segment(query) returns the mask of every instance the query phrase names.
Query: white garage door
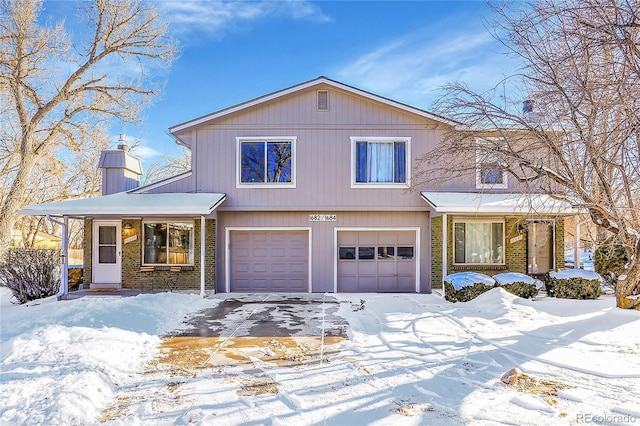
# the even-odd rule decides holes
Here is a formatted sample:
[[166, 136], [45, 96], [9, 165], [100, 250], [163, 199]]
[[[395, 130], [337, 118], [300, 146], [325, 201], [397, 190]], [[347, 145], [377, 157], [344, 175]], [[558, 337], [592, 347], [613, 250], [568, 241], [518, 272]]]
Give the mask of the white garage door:
[[339, 231], [338, 236], [338, 292], [416, 292], [416, 233], [412, 231]]
[[257, 231], [231, 231], [229, 244], [230, 266], [230, 291], [235, 292], [307, 292], [309, 287], [309, 243], [307, 231]]

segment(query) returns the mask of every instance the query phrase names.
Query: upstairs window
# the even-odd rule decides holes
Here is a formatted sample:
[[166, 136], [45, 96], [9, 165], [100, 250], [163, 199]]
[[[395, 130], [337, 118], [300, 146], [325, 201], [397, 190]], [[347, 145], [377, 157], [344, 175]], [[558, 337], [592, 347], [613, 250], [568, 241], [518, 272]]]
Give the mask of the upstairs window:
[[391, 139], [381, 138], [351, 138], [353, 163], [352, 186], [370, 185], [383, 186], [407, 186], [409, 182], [408, 166], [409, 162], [409, 138], [395, 138]]
[[238, 138], [238, 186], [265, 186], [278, 187], [295, 186], [295, 170], [294, 166], [295, 142], [294, 136], [284, 138]]
[[[476, 154], [476, 189], [503, 189], [508, 188], [507, 181], [507, 175], [504, 169], [504, 164], [501, 160], [491, 153], [483, 152], [479, 149]], [[479, 144], [488, 143], [485, 141], [478, 141]]]

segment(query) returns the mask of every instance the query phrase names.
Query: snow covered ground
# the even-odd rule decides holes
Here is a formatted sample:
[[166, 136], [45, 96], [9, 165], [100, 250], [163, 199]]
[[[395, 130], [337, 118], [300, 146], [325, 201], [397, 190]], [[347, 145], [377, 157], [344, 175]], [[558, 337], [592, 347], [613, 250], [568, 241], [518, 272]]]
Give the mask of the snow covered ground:
[[[6, 289], [0, 289], [0, 425], [89, 425], [249, 424], [288, 425], [395, 425], [602, 424], [640, 424], [640, 312], [617, 310], [612, 297], [581, 301], [546, 298], [535, 301], [520, 299], [497, 287], [468, 303], [452, 304], [435, 295], [397, 294], [335, 295], [341, 302], [338, 314], [349, 322], [348, 339], [322, 348], [323, 362], [316, 358], [289, 366], [266, 362], [258, 357], [247, 355], [250, 362], [209, 364], [180, 369], [169, 366], [163, 356], [161, 335], [181, 327], [184, 317], [219, 303], [220, 299], [203, 299], [195, 295], [168, 293], [127, 298], [88, 298], [62, 302], [46, 301], [25, 306], [10, 306]], [[500, 382], [500, 377], [514, 366], [527, 375], [529, 386], [513, 387]]]

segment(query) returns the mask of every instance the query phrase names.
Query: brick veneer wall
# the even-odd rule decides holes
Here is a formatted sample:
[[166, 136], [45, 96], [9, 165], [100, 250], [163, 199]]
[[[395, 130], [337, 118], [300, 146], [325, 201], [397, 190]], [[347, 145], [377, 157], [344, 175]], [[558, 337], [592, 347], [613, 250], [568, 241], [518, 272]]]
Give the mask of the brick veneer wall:
[[[505, 265], [500, 267], [489, 267], [475, 266], [453, 267], [453, 243], [454, 239], [453, 226], [453, 217], [447, 216], [447, 234], [448, 238], [447, 249], [447, 275], [462, 270], [467, 270], [482, 273], [490, 276], [507, 271], [527, 274], [527, 242], [526, 233], [518, 231], [518, 224], [522, 229], [526, 229], [525, 218], [506, 217], [505, 226]], [[432, 287], [441, 289], [442, 281], [442, 217], [433, 217], [431, 221], [431, 242], [432, 248], [431, 271]], [[555, 218], [555, 242], [556, 246], [555, 257], [556, 268], [564, 268], [564, 218]]]
[[[141, 289], [145, 291], [166, 289], [165, 280], [170, 277], [175, 278], [178, 290], [200, 290], [200, 245], [200, 220], [196, 219], [194, 223], [194, 266], [185, 267], [179, 272], [171, 272], [169, 266], [154, 266], [155, 271], [145, 272], [141, 271], [142, 241], [142, 221], [137, 219], [123, 219], [122, 224], [122, 288]], [[205, 262], [205, 290], [213, 290], [215, 286], [215, 220], [209, 219], [205, 221], [206, 231]], [[85, 223], [84, 252], [85, 283], [91, 281], [92, 219], [86, 219]], [[138, 236], [135, 240], [125, 244], [124, 240], [133, 235]], [[128, 224], [132, 227], [130, 231], [125, 229]]]
[[565, 243], [564, 245], [565, 235], [565, 224], [564, 218], [556, 218], [555, 223], [555, 242], [556, 246], [555, 257], [555, 269], [564, 269], [564, 251]]
[[442, 244], [442, 222], [443, 224], [442, 216], [438, 217], [432, 217], [431, 222], [431, 280], [432, 288], [442, 288]]
[[89, 288], [88, 287], [92, 280], [92, 237], [93, 223], [92, 219], [84, 219], [84, 228], [83, 251], [83, 283], [85, 288]]

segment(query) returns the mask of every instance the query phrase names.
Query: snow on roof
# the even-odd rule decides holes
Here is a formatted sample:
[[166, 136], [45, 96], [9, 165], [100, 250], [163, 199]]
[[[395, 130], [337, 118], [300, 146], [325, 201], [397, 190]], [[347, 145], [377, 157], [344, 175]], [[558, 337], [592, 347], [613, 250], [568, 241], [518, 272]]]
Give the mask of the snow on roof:
[[580, 211], [568, 203], [557, 200], [545, 194], [509, 193], [452, 192], [421, 192], [422, 197], [436, 212], [443, 213], [499, 213], [508, 214], [519, 213], [523, 214], [530, 213], [553, 214], [576, 214]]
[[495, 280], [489, 276], [482, 274], [474, 272], [460, 272], [458, 273], [450, 274], [445, 277], [444, 281], [448, 282], [452, 284], [455, 290], [458, 290], [466, 286], [471, 286], [477, 283], [483, 283], [489, 286], [495, 286]]
[[602, 281], [602, 277], [597, 273], [593, 271], [581, 269], [565, 269], [560, 271], [550, 272], [550, 277], [558, 279], [562, 279], [579, 278], [590, 280], [597, 280]]
[[226, 198], [226, 194], [216, 193], [174, 193], [152, 194], [135, 194], [122, 192], [105, 196], [81, 199], [76, 199], [50, 203], [28, 205], [17, 213], [22, 214], [36, 216], [52, 215], [65, 216], [129, 215], [150, 215], [157, 216], [180, 215], [208, 215]]

